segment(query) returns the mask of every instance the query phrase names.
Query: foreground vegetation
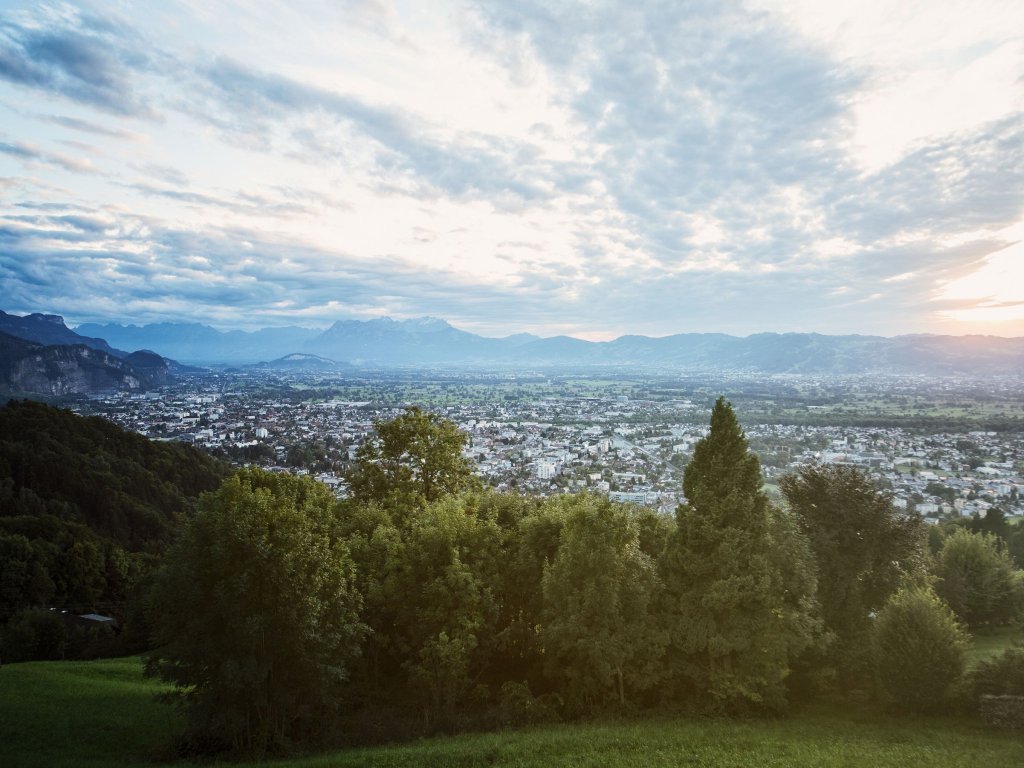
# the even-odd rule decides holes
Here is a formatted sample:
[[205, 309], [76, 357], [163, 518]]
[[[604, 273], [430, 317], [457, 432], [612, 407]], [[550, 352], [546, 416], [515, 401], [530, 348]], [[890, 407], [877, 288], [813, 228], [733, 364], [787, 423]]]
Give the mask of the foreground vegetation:
[[[784, 507], [765, 496], [760, 468], [728, 403], [721, 397], [682, 477], [687, 500], [673, 518], [587, 494], [539, 498], [483, 492], [462, 453], [465, 439], [451, 423], [415, 408], [382, 424], [360, 449], [347, 481], [352, 495], [342, 503], [313, 479], [251, 469], [240, 471], [200, 498], [147, 585], [139, 581], [137, 614], [151, 644], [145, 671], [174, 686], [162, 689], [184, 717], [168, 721], [174, 738], [143, 739], [129, 760], [160, 756], [296, 757], [315, 750], [529, 726], [555, 739], [545, 762], [585, 764], [589, 755], [631, 743], [623, 729], [641, 729], [656, 759], [753, 762], [733, 753], [733, 734], [753, 729], [748, 747], [768, 750], [754, 762], [805, 760], [798, 744], [822, 719], [845, 723], [825, 702], [875, 706], [860, 718], [878, 729], [882, 712], [985, 718], [991, 724], [1024, 729], [1024, 649], [1011, 649], [965, 675], [973, 633], [1018, 625], [1024, 606], [1024, 578], [997, 532], [958, 529], [927, 536], [919, 517], [896, 512], [890, 498], [854, 467], [805, 466], [779, 480]], [[60, 658], [73, 644], [61, 641], [62, 613], [36, 605], [7, 623], [0, 637], [7, 661]], [[503, 758], [492, 736], [442, 741], [447, 763]], [[799, 721], [811, 730], [793, 745], [775, 740], [777, 730]], [[570, 743], [589, 728], [613, 728], [608, 744]], [[512, 752], [518, 765], [544, 751], [525, 743]], [[809, 745], [806, 760], [831, 763], [838, 756]], [[101, 696], [105, 685], [91, 685], [83, 696]], [[697, 714], [743, 718], [731, 721], [698, 719]], [[605, 726], [591, 724], [625, 716], [631, 720]], [[74, 751], [86, 760], [97, 746]], [[664, 724], [667, 735], [645, 733]], [[100, 723], [86, 733], [108, 733]]]
[[[627, 719], [428, 739], [407, 745], [348, 750], [263, 765], [302, 768], [334, 766], [633, 766], [809, 766], [852, 765], [932, 767], [982, 765], [992, 768], [1024, 765], [1024, 744], [1017, 733], [988, 730], [969, 717], [895, 717], [871, 711], [824, 705], [801, 709], [782, 719], [726, 720], [656, 714], [639, 721]], [[142, 676], [142, 662], [137, 658], [84, 662], [33, 662], [0, 667], [0, 763], [12, 766], [109, 766], [115, 768], [167, 765], [171, 745], [181, 725], [173, 710], [153, 698], [164, 687]]]

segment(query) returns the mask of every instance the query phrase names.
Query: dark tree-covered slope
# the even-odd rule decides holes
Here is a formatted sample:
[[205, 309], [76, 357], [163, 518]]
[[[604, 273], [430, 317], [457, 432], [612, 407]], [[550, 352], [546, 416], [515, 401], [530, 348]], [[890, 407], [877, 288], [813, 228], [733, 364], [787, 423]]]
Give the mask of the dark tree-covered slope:
[[186, 445], [174, 443], [155, 443], [98, 417], [85, 418], [68, 411], [29, 401], [9, 401], [0, 412], [0, 623], [20, 608], [47, 604], [87, 610], [102, 602], [119, 603], [132, 582], [167, 547], [202, 492], [215, 489], [228, 471], [223, 464]]

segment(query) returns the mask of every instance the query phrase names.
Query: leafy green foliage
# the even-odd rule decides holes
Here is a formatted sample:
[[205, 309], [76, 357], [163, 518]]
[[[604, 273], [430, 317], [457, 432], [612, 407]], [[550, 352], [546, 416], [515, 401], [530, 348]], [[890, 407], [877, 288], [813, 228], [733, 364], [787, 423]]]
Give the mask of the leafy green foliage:
[[196, 495], [215, 488], [226, 473], [224, 465], [182, 444], [154, 443], [100, 418], [86, 418], [39, 403], [11, 401], [0, 409], [0, 622], [5, 622], [19, 610], [48, 605], [80, 613], [95, 610], [125, 619], [129, 594], [193, 509]]
[[476, 685], [487, 667], [489, 644], [495, 636], [498, 608], [495, 591], [501, 566], [502, 534], [496, 519], [472, 497], [454, 497], [429, 504], [412, 522], [407, 532], [403, 577], [398, 583], [400, 593], [406, 600], [406, 608], [398, 620], [398, 640], [406, 655], [405, 667], [412, 685], [425, 693], [430, 711], [449, 720], [458, 706], [468, 704], [476, 693]]
[[1019, 644], [1004, 650], [1001, 654], [978, 662], [970, 673], [971, 686], [975, 696], [988, 695], [1013, 695], [1024, 696], [1024, 645]]
[[188, 500], [216, 487], [227, 472], [222, 465], [193, 448], [177, 443], [155, 443], [99, 417], [82, 418], [68, 411], [29, 401], [12, 401], [0, 409], [0, 503], [4, 518], [47, 515], [84, 524], [102, 538], [116, 541], [130, 551], [157, 551], [167, 544], [175, 531], [177, 524], [192, 507]]
[[861, 470], [843, 465], [813, 465], [781, 478], [779, 485], [809, 542], [817, 567], [818, 599], [826, 628], [836, 638], [828, 657], [849, 685], [864, 677], [869, 661], [867, 651], [872, 612], [879, 611], [904, 578], [922, 571], [924, 561], [922, 525], [917, 518], [903, 515], [893, 508], [890, 496], [878, 490]]
[[1018, 584], [1012, 562], [1001, 539], [989, 533], [971, 533], [963, 529], [956, 529], [946, 540], [934, 563], [934, 572], [938, 579], [935, 587], [937, 594], [947, 602], [961, 620], [973, 628], [986, 624], [1004, 624], [1010, 622], [1016, 613]]
[[914, 711], [935, 711], [948, 707], [955, 696], [964, 671], [969, 638], [948, 606], [930, 590], [922, 587], [902, 588], [892, 596], [877, 616], [872, 633], [874, 666], [879, 687], [887, 699], [899, 707]]
[[385, 503], [389, 508], [407, 514], [412, 510], [447, 495], [456, 494], [478, 486], [470, 464], [460, 453], [467, 439], [454, 423], [413, 406], [396, 419], [376, 423], [376, 436], [370, 438], [358, 449], [356, 465], [347, 477], [352, 497], [359, 501], [374, 501]]
[[33, 660], [52, 660], [64, 658], [68, 641], [68, 627], [60, 613], [43, 608], [29, 608], [16, 613], [4, 627], [0, 639], [0, 655], [6, 663]]
[[358, 619], [362, 599], [354, 587], [354, 566], [346, 542], [338, 535], [333, 498], [325, 487], [311, 480], [253, 470], [240, 472], [226, 481], [216, 493], [202, 498], [198, 514], [168, 554], [153, 597], [157, 646], [147, 666], [150, 672], [177, 686], [188, 713], [191, 739], [206, 750], [219, 744], [250, 754], [280, 748], [310, 729], [315, 731], [345, 700], [346, 684], [367, 628]]
[[668, 637], [655, 612], [661, 590], [655, 561], [641, 550], [637, 518], [627, 509], [587, 495], [573, 499], [556, 556], [543, 570], [544, 620], [543, 635], [548, 662], [556, 676], [568, 679], [568, 697], [589, 704], [616, 700], [624, 706], [628, 689], [630, 696], [653, 689], [662, 681], [661, 657]]

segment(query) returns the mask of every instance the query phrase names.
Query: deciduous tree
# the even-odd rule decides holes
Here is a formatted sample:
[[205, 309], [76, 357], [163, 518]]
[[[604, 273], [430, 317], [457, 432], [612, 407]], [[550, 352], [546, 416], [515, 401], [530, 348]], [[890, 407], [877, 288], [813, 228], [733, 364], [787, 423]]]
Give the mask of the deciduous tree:
[[896, 511], [889, 494], [879, 491], [863, 472], [853, 467], [838, 465], [810, 465], [780, 479], [779, 485], [810, 544], [818, 570], [818, 599], [826, 628], [836, 637], [830, 654], [832, 662], [849, 683], [866, 672], [868, 639], [872, 613], [879, 611], [905, 577], [922, 571], [924, 563], [922, 526], [919, 518]]
[[938, 579], [935, 588], [936, 593], [945, 600], [961, 620], [973, 628], [989, 623], [1004, 624], [1012, 620], [1016, 608], [1015, 591], [1017, 587], [1013, 565], [1002, 540], [992, 534], [984, 533], [971, 533], [963, 529], [957, 529], [947, 539], [935, 560], [934, 572]]
[[916, 711], [940, 710], [948, 704], [964, 672], [968, 637], [947, 605], [926, 587], [910, 587], [899, 590], [891, 597], [875, 619], [872, 633], [875, 668], [878, 683], [885, 697], [900, 707]]
[[217, 492], [202, 498], [199, 513], [169, 553], [155, 589], [152, 605], [158, 647], [149, 661], [149, 671], [176, 685], [188, 712], [191, 735], [201, 747], [227, 746], [238, 751], [260, 753], [280, 747], [308, 729], [320, 728], [344, 700], [346, 681], [366, 630], [359, 620], [360, 596], [353, 587], [353, 565], [346, 542], [337, 535], [333, 496], [325, 487], [311, 480], [250, 469], [228, 479]]
[[467, 438], [453, 422], [412, 406], [394, 420], [375, 422], [376, 434], [367, 439], [357, 452], [356, 463], [347, 476], [352, 497], [358, 501], [378, 501], [401, 515], [447, 495], [457, 494], [478, 485], [470, 464], [461, 454]]
[[637, 522], [627, 508], [588, 496], [573, 498], [573, 508], [567, 517], [556, 556], [545, 568], [543, 578], [545, 651], [551, 668], [568, 680], [570, 697], [582, 705], [607, 703], [613, 699], [624, 705], [627, 698], [651, 689], [662, 679], [663, 667], [661, 660], [667, 636], [655, 613], [660, 587], [655, 561], [641, 550]]

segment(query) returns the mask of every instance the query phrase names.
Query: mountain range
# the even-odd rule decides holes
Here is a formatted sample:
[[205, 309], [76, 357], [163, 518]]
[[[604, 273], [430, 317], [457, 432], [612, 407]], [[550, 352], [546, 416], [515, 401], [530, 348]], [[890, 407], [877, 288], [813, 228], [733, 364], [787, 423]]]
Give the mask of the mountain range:
[[824, 374], [894, 373], [932, 375], [1012, 375], [1024, 373], [1024, 337], [909, 335], [892, 337], [851, 335], [834, 336], [811, 333], [763, 333], [742, 337], [711, 333], [688, 333], [656, 338], [632, 335], [605, 342], [592, 342], [566, 336], [543, 338], [524, 333], [502, 338], [484, 337], [455, 328], [443, 320], [428, 317], [399, 321], [384, 317], [367, 321], [341, 320], [324, 330], [291, 326], [250, 331], [219, 331], [207, 325], [166, 323], [140, 326], [82, 324], [75, 330], [84, 337], [104, 340], [115, 348], [151, 348], [164, 356], [199, 364], [253, 364], [301, 353], [360, 366], [379, 367], [397, 366], [596, 367], [769, 373]]
[[175, 359], [206, 365], [251, 365], [266, 370], [344, 372], [357, 367], [458, 366], [508, 368], [558, 368], [808, 374], [1021, 375], [1024, 371], [1024, 337], [909, 335], [890, 337], [853, 335], [831, 336], [809, 333], [764, 333], [743, 337], [711, 333], [693, 333], [654, 338], [629, 334], [608, 342], [592, 342], [566, 336], [542, 338], [527, 333], [493, 339], [457, 329], [445, 321], [428, 317], [399, 321], [388, 318], [338, 321], [325, 330], [291, 326], [250, 331], [222, 331], [197, 323], [163, 323], [152, 325], [85, 324], [71, 330], [60, 315], [0, 313], [0, 390], [63, 394], [115, 388], [134, 389], [160, 385], [172, 375], [190, 370]]

